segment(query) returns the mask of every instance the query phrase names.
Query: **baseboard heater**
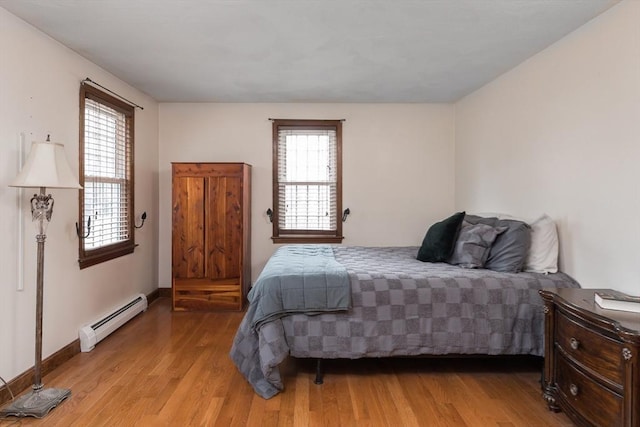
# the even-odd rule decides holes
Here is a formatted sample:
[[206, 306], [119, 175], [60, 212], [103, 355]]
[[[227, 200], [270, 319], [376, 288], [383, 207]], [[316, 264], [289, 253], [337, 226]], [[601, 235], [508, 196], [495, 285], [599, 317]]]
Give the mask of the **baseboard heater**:
[[90, 352], [95, 346], [95, 345], [135, 316], [140, 313], [146, 310], [148, 305], [146, 296], [140, 293], [127, 303], [115, 309], [115, 310], [89, 325], [82, 327], [79, 331], [80, 346], [82, 352]]

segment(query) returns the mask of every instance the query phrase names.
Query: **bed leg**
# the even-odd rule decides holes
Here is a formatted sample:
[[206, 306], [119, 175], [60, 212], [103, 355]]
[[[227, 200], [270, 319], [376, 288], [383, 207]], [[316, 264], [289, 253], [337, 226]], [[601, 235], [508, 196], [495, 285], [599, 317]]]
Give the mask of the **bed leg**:
[[316, 377], [314, 381], [315, 384], [319, 385], [323, 384], [323, 373], [324, 375], [323, 368], [323, 360], [319, 358], [317, 359], [316, 368]]

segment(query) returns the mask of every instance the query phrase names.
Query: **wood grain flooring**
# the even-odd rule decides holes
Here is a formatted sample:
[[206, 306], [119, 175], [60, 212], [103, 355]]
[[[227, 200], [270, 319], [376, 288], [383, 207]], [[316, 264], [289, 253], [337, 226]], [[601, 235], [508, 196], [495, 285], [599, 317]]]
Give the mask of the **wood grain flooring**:
[[258, 397], [230, 361], [227, 353], [243, 313], [172, 313], [170, 299], [160, 298], [143, 313], [96, 346], [92, 352], [78, 354], [43, 378], [46, 387], [72, 388], [72, 396], [42, 420], [11, 417], [0, 421], [0, 427], [19, 426], [284, 426], [497, 426], [501, 427], [572, 426], [565, 414], [548, 412], [540, 391], [540, 360], [535, 358], [461, 359], [396, 359], [340, 360], [327, 362], [324, 386], [313, 384], [315, 366], [312, 361], [289, 359], [280, 366], [286, 390], [268, 401]]

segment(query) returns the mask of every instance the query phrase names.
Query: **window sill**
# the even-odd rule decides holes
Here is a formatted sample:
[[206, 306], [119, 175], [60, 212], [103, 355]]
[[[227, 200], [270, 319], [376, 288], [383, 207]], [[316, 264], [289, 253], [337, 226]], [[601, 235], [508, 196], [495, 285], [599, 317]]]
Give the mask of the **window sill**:
[[320, 236], [306, 235], [304, 236], [282, 236], [272, 237], [273, 243], [302, 243], [317, 244], [338, 243], [342, 243], [344, 237], [332, 236]]
[[90, 252], [86, 252], [84, 256], [78, 259], [79, 268], [82, 269], [129, 254], [133, 253], [135, 248], [138, 245], [128, 244], [126, 245], [122, 245], [111, 248], [96, 249], [96, 250]]

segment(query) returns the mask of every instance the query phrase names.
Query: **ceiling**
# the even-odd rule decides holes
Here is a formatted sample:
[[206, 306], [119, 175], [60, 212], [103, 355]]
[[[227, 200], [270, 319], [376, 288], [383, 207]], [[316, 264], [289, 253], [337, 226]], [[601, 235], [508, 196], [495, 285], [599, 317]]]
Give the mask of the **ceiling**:
[[620, 0], [195, 0], [0, 0], [1, 6], [126, 82], [163, 102], [453, 102], [479, 88], [561, 38], [612, 6]]

